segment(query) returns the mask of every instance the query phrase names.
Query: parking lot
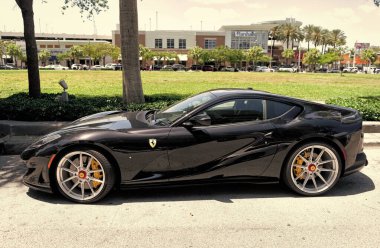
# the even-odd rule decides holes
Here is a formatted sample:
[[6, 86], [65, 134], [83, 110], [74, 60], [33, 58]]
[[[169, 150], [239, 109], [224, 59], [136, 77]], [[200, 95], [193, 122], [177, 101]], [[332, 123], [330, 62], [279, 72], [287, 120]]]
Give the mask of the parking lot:
[[318, 247], [378, 247], [380, 240], [380, 194], [378, 188], [380, 184], [380, 155], [377, 147], [369, 147], [365, 149], [369, 159], [369, 165], [361, 172], [343, 179], [339, 182], [335, 189], [325, 196], [312, 198], [300, 197], [282, 189], [279, 185], [233, 185], [190, 187], [170, 189], [139, 190], [116, 192], [98, 204], [90, 205], [77, 205], [53, 195], [28, 190], [21, 182], [24, 166], [17, 156], [0, 156], [0, 206], [2, 210], [0, 217], [0, 247], [44, 247], [52, 245], [62, 247], [72, 247], [84, 245], [88, 247], [255, 247], [293, 247], [297, 246]]

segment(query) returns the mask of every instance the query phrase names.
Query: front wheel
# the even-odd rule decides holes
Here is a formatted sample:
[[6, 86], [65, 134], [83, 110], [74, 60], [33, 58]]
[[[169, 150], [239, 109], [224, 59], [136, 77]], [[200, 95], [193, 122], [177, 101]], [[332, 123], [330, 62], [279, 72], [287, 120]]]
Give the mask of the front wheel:
[[104, 155], [94, 150], [76, 150], [66, 154], [60, 159], [56, 168], [56, 172], [55, 174], [57, 187], [60, 193], [71, 201], [82, 203], [93, 203], [105, 197], [113, 187], [115, 182], [115, 177], [113, 169], [110, 163]]
[[283, 171], [282, 180], [290, 189], [297, 193], [308, 196], [314, 196], [323, 194], [330, 190], [338, 181], [341, 173], [342, 163], [339, 155], [333, 147], [324, 143], [310, 143], [302, 146], [295, 150], [291, 155]]

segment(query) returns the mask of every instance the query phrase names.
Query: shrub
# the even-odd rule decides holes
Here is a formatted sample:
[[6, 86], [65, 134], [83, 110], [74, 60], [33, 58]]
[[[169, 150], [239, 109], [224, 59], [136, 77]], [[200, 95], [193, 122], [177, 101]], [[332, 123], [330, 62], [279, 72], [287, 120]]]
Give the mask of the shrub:
[[369, 97], [347, 98], [342, 98], [330, 99], [326, 101], [326, 103], [348, 107], [358, 110], [361, 114], [363, 118], [363, 120], [368, 121], [380, 121], [380, 96], [369, 96]]
[[109, 97], [101, 96], [93, 97], [69, 95], [69, 103], [63, 103], [56, 100], [59, 94], [42, 94], [41, 98], [37, 99], [30, 98], [26, 93], [19, 93], [3, 99], [0, 99], [0, 119], [5, 120], [34, 121], [72, 121], [81, 117], [99, 112], [113, 110], [125, 110], [134, 111], [156, 109], [162, 109], [187, 96], [181, 95], [153, 95], [145, 97], [147, 103], [141, 104], [133, 104], [125, 105], [120, 97]]

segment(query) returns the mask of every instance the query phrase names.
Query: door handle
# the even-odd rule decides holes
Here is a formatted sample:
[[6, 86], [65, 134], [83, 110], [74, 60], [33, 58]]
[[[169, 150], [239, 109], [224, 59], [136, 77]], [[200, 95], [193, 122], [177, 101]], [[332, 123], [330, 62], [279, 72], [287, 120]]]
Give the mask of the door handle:
[[273, 133], [273, 131], [269, 132], [265, 134], [264, 135], [265, 138], [271, 138]]

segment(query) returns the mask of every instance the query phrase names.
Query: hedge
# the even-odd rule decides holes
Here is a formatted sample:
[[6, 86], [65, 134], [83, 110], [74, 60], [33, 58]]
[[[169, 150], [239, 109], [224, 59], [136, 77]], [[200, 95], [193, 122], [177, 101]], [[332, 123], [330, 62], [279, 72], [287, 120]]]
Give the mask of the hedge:
[[42, 94], [40, 99], [34, 99], [30, 97], [25, 93], [19, 93], [3, 99], [0, 99], [0, 120], [38, 121], [72, 121], [82, 117], [88, 115], [104, 111], [115, 110], [127, 110], [132, 111], [158, 109], [164, 108], [185, 97], [181, 95], [161, 95], [145, 96], [146, 103], [142, 104], [131, 104], [125, 105], [120, 97], [104, 97], [106, 96], [89, 97], [85, 96], [81, 97], [77, 97], [73, 95], [69, 95], [69, 103], [64, 103], [56, 100], [59, 94]]
[[328, 104], [338, 105], [340, 106], [349, 107], [358, 110], [361, 114], [363, 118], [363, 120], [368, 121], [380, 121], [380, 96], [368, 96], [368, 97], [346, 98], [342, 98], [330, 99], [325, 102]]

